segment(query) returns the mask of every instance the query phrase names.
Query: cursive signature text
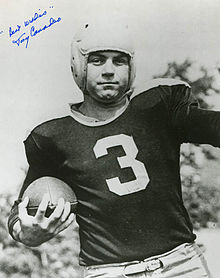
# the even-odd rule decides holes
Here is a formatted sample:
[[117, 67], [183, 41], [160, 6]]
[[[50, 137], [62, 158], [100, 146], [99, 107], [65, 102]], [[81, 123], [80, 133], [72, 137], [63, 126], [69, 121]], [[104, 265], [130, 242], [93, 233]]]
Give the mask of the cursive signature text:
[[[48, 15], [48, 11], [39, 9], [37, 11], [35, 10], [31, 17], [28, 17], [23, 20], [23, 23], [19, 25], [18, 23], [15, 27], [10, 26], [9, 29], [9, 36], [12, 40], [11, 42], [15, 45], [19, 46], [24, 45], [26, 49], [29, 45], [32, 39], [39, 36], [40, 33], [47, 30], [52, 27], [55, 23], [59, 23], [61, 21], [61, 17], [53, 18], [55, 17], [49, 17]], [[53, 5], [48, 8], [53, 9]], [[43, 21], [42, 23], [42, 19], [43, 17]]]
[[9, 27], [9, 35], [10, 37], [16, 33], [20, 31], [21, 27], [20, 25], [17, 25], [17, 28], [13, 30], [12, 27]]
[[43, 13], [41, 13], [35, 12], [34, 16], [30, 19], [29, 20], [25, 20], [24, 22], [24, 26], [26, 27], [30, 24], [34, 22], [38, 19], [46, 15], [47, 13], [46, 9]]
[[49, 20], [49, 24], [44, 25], [42, 28], [38, 28], [38, 30], [33, 24], [30, 29], [29, 34], [24, 32], [18, 38], [13, 40], [12, 43], [13, 43], [19, 46], [24, 43], [26, 43], [25, 47], [27, 48], [29, 44], [30, 38], [30, 37], [34, 37], [43, 31], [44, 31], [50, 28], [56, 23], [61, 21], [61, 17], [59, 17], [56, 19], [55, 20], [52, 16]]
[[25, 38], [26, 33], [24, 33], [21, 35], [20, 36], [17, 40], [13, 40], [12, 43], [14, 43], [18, 45], [19, 47], [20, 45], [21, 44], [25, 42], [26, 42], [26, 49], [28, 47], [29, 41], [29, 36], [26, 36]]
[[44, 25], [42, 28], [36, 29], [33, 25], [30, 30], [30, 35], [33, 37], [40, 33], [41, 32], [49, 28], [54, 24], [61, 21], [61, 19], [59, 16], [57, 20], [55, 20], [55, 19], [51, 17], [49, 21], [49, 24], [48, 25]]

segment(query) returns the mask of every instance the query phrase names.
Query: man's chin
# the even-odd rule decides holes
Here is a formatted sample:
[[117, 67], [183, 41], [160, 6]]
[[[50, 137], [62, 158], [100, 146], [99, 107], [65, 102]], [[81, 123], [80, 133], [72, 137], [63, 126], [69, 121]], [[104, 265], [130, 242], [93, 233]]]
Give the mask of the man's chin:
[[105, 90], [100, 96], [101, 99], [108, 101], [117, 99], [119, 95], [119, 93], [115, 91], [109, 90]]
[[97, 101], [97, 102], [105, 104], [111, 104], [119, 102], [123, 99], [124, 95], [127, 95], [117, 90], [107, 89], [105, 90], [101, 90], [98, 92], [94, 93], [94, 92], [89, 94]]
[[110, 105], [116, 106], [122, 102], [125, 96], [126, 95], [121, 96], [117, 94], [113, 95], [109, 95], [101, 96], [103, 97], [98, 99], [100, 100], [97, 100], [105, 106], [112, 106]]

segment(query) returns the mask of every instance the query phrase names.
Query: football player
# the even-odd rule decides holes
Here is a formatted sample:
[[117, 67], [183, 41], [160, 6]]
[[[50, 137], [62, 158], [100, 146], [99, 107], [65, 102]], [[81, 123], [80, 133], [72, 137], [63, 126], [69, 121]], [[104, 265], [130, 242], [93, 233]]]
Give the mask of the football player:
[[22, 195], [26, 188], [36, 179], [43, 176], [51, 176], [61, 179], [72, 187], [78, 198], [76, 219], [79, 225], [80, 245], [80, 264], [85, 267], [85, 277], [115, 278], [124, 277], [147, 277], [153, 275], [158, 278], [173, 277], [192, 278], [211, 277], [202, 253], [196, 244], [191, 222], [182, 200], [179, 163], [180, 153], [180, 146], [183, 142], [206, 143], [220, 147], [220, 113], [200, 109], [192, 96], [190, 86], [186, 83], [178, 80], [158, 79], [142, 84], [142, 89], [133, 89], [135, 74], [134, 49], [128, 27], [109, 25], [87, 25], [73, 39], [71, 51], [71, 67], [74, 80], [84, 94], [84, 102], [71, 105], [71, 112], [68, 116], [51, 120], [37, 126], [28, 137], [25, 142], [26, 153], [29, 164], [29, 169], [18, 199], [13, 207], [9, 220], [9, 231], [14, 238], [30, 246], [36, 246], [46, 241], [68, 226], [73, 220], [69, 204], [61, 199], [53, 214], [49, 219], [44, 216], [48, 201], [47, 195], [43, 198], [36, 216], [29, 216], [26, 209], [28, 198], [21, 202]]

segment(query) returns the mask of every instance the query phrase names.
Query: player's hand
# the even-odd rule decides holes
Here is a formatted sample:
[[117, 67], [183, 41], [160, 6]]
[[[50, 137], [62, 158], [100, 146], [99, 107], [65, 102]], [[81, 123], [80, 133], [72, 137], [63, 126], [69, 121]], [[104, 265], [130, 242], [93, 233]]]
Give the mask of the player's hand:
[[19, 238], [20, 241], [26, 245], [31, 246], [37, 246], [48, 240], [52, 238], [65, 229], [73, 222], [74, 218], [74, 214], [72, 212], [70, 215], [70, 203], [68, 202], [65, 203], [63, 198], [59, 199], [57, 205], [55, 209], [49, 218], [45, 217], [46, 210], [49, 203], [49, 195], [45, 194], [39, 206], [35, 216], [30, 216], [27, 211], [27, 207], [29, 200], [27, 196], [18, 206], [18, 213], [19, 221], [15, 228], [15, 232]]

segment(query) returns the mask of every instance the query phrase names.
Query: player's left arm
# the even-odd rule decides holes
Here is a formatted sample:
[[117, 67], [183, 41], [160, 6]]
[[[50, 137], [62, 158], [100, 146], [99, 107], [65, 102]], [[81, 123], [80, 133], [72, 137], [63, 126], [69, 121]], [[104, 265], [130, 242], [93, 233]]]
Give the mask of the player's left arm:
[[220, 111], [216, 111], [201, 109], [192, 94], [190, 86], [181, 86], [179, 87], [175, 87], [173, 93], [172, 101], [170, 101], [170, 104], [172, 112], [172, 121], [173, 125], [180, 136], [182, 142], [186, 142], [202, 144], [210, 144], [217, 147], [220, 147]]

